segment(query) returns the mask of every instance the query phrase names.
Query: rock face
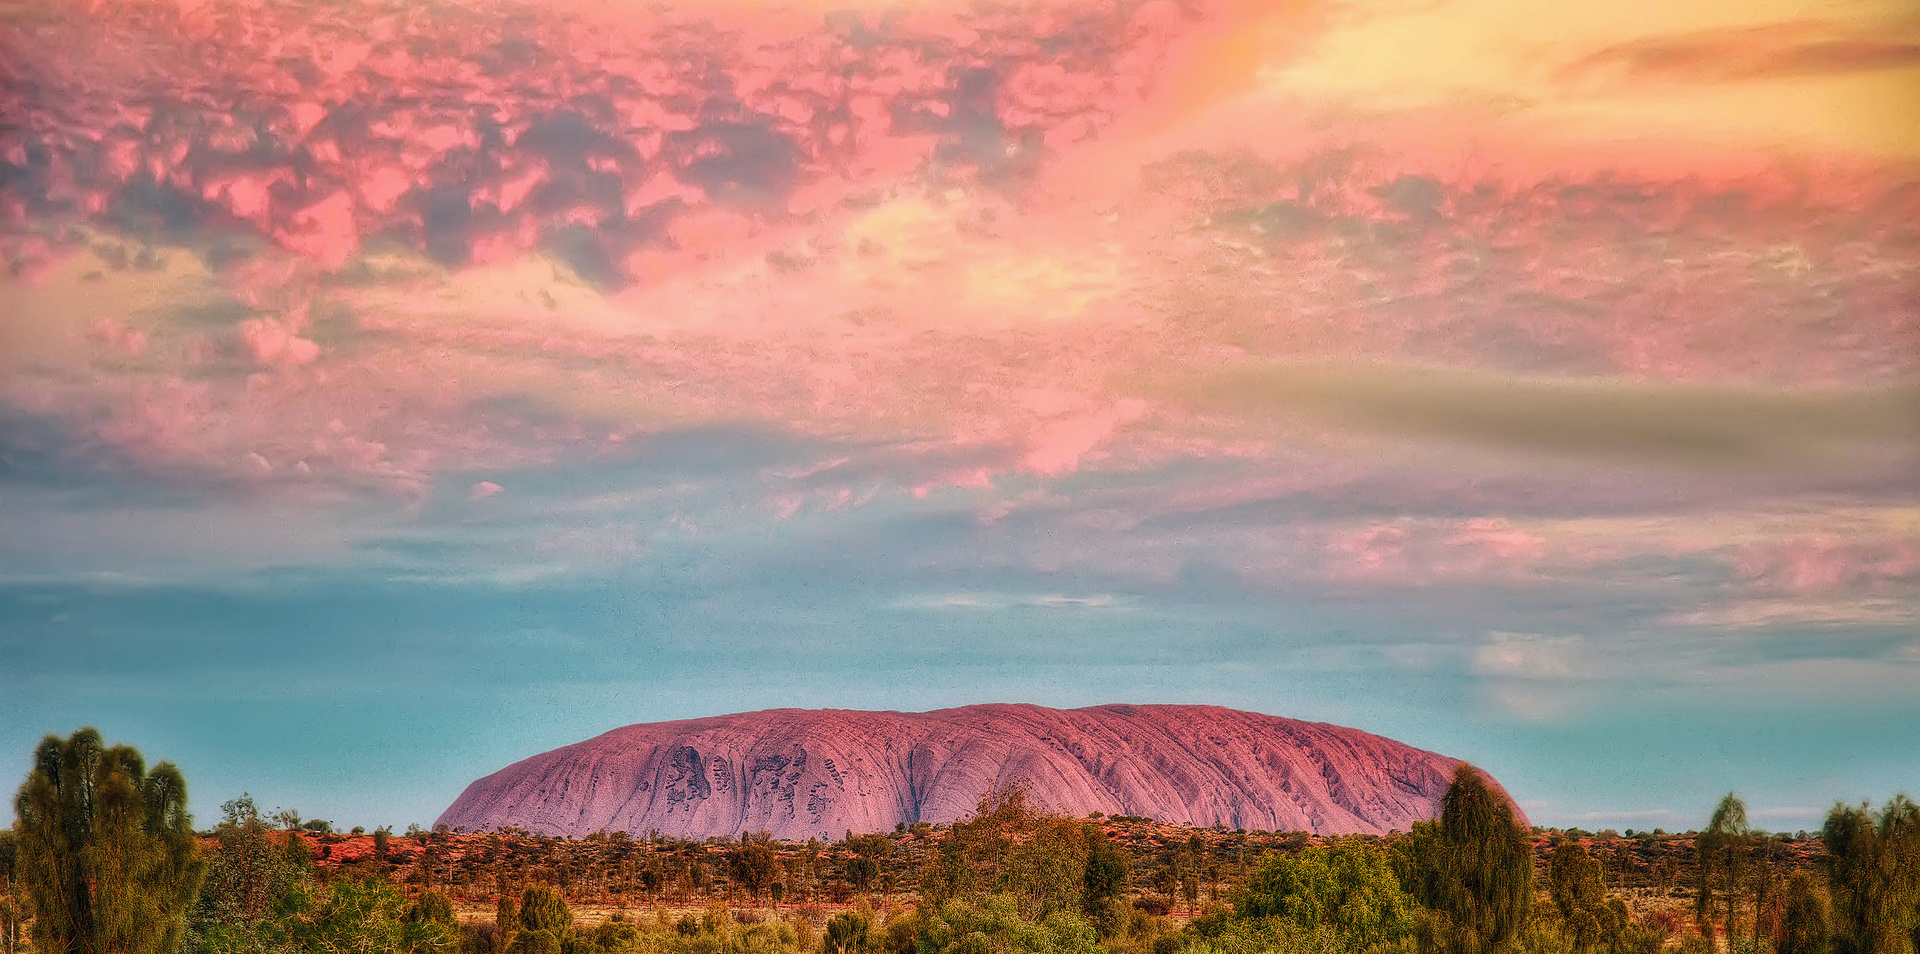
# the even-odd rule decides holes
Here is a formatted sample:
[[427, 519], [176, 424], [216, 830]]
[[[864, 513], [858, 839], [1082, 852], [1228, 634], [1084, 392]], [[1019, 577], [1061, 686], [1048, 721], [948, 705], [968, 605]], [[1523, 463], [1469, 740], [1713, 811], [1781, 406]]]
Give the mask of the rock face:
[[630, 726], [523, 760], [471, 784], [437, 822], [472, 829], [509, 826], [576, 837], [603, 829], [696, 838], [764, 830], [791, 840], [890, 830], [899, 822], [949, 823], [968, 814], [986, 789], [1025, 781], [1041, 803], [1061, 812], [1142, 815], [1177, 824], [1323, 833], [1384, 833], [1436, 815], [1457, 761], [1358, 730], [1209, 706], [1111, 705], [1064, 711], [1028, 705], [980, 705], [921, 713], [786, 709]]

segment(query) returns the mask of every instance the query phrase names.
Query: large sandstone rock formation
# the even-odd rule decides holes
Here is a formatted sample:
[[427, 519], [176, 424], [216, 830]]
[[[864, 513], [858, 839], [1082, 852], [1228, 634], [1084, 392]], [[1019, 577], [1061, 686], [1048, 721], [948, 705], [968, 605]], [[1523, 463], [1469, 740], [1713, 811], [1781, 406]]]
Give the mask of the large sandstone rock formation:
[[1342, 833], [1384, 833], [1435, 816], [1457, 761], [1358, 730], [1209, 706], [1109, 705], [1066, 711], [1026, 705], [982, 705], [920, 713], [786, 709], [630, 726], [523, 760], [471, 784], [437, 821], [471, 829], [508, 826], [573, 837], [604, 829], [695, 838], [760, 830], [795, 840], [893, 829], [898, 822], [950, 822], [967, 814], [989, 787], [1025, 781], [1041, 803], [1073, 815], [1099, 811], [1201, 826]]

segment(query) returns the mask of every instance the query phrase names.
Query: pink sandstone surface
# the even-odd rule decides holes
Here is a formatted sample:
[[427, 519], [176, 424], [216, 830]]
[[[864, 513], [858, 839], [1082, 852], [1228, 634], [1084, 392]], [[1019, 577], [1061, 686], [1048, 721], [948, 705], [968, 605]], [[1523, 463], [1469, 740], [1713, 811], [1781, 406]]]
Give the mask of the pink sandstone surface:
[[580, 836], [603, 829], [697, 838], [762, 830], [792, 840], [889, 830], [902, 822], [947, 823], [966, 816], [990, 787], [1025, 782], [1042, 804], [1061, 812], [1137, 815], [1177, 824], [1334, 834], [1400, 831], [1436, 815], [1457, 760], [1357, 730], [1211, 706], [1116, 704], [1069, 710], [996, 703], [920, 713], [786, 709], [628, 726], [520, 761], [472, 783], [437, 821], [470, 830], [511, 826], [546, 834]]

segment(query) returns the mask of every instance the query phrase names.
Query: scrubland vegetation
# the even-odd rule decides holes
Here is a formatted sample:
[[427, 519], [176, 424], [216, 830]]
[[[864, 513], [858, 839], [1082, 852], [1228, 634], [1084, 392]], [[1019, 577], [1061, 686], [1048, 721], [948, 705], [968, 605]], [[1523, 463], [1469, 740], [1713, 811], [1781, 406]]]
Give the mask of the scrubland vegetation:
[[193, 831], [180, 772], [84, 731], [43, 742], [16, 799], [13, 831], [0, 833], [0, 954], [290, 954], [346, 952], [409, 954], [1169, 954], [1643, 954], [1669, 949], [1680, 954], [1915, 954], [1920, 935], [1920, 808], [1898, 796], [1878, 808], [1836, 806], [1816, 836], [1752, 831], [1739, 798], [1727, 795], [1694, 833], [1522, 829], [1504, 799], [1463, 766], [1436, 821], [1385, 837], [1188, 829], [1134, 817], [1069, 818], [1033, 804], [1022, 788], [990, 791], [966, 821], [796, 844], [749, 836], [696, 842], [613, 831], [570, 840], [518, 831], [338, 831], [285, 810], [268, 817], [245, 795], [227, 802], [211, 830]]

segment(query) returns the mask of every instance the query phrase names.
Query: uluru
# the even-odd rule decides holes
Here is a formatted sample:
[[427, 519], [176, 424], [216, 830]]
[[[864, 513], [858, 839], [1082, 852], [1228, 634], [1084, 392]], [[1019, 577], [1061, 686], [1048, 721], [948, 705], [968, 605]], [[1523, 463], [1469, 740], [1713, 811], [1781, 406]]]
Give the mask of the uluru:
[[987, 704], [924, 712], [785, 709], [632, 725], [522, 760], [470, 784], [436, 823], [471, 830], [505, 827], [575, 837], [606, 829], [694, 838], [762, 831], [791, 840], [890, 830], [900, 823], [948, 823], [966, 816], [989, 788], [1025, 783], [1039, 802], [1061, 813], [1134, 815], [1177, 824], [1332, 834], [1385, 833], [1435, 817], [1458, 760], [1354, 729], [1211, 706], [1183, 705], [1107, 705], [1067, 710], [1020, 704]]

